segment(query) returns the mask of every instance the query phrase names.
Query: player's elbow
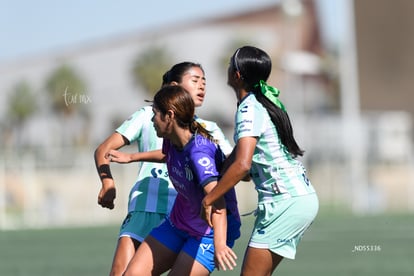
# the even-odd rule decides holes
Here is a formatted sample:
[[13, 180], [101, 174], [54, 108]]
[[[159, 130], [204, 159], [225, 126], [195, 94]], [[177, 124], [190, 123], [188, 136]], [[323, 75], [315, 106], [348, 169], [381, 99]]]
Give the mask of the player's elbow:
[[239, 160], [237, 163], [237, 168], [239, 172], [242, 176], [244, 176], [249, 173], [251, 166], [251, 162], [250, 162], [247, 160]]
[[97, 160], [99, 153], [99, 145], [95, 150], [93, 155], [95, 160]]
[[104, 144], [101, 144], [95, 149], [94, 154], [94, 158], [96, 159], [100, 156], [105, 154], [105, 149]]

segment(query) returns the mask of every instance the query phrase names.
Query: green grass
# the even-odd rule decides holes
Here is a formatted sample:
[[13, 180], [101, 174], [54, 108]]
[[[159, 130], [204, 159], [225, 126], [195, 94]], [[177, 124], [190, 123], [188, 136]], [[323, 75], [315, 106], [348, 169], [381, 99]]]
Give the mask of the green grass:
[[0, 275], [19, 275], [23, 276], [28, 275], [55, 275], [107, 275], [110, 267], [118, 230], [117, 226], [109, 227], [61, 229], [35, 230], [12, 231], [0, 232]]
[[[316, 276], [333, 275], [337, 276], [362, 275], [366, 276], [399, 275], [414, 275], [414, 267], [412, 259], [414, 255], [414, 215], [353, 216], [344, 214], [325, 214], [321, 213], [306, 234], [299, 246], [296, 260], [283, 260], [276, 270], [275, 275], [299, 275]], [[0, 275], [14, 276], [59, 275], [108, 275], [116, 240], [118, 225], [104, 227], [36, 230], [8, 231], [0, 231]], [[234, 248], [239, 257], [238, 266], [235, 271], [219, 272], [214, 272], [213, 275], [239, 275], [243, 255], [251, 229], [253, 216], [243, 218], [242, 236]], [[377, 246], [376, 251], [363, 251], [351, 252], [359, 245]]]
[[[353, 276], [362, 275], [366, 276], [393, 275], [414, 275], [414, 267], [412, 263], [414, 235], [414, 217], [409, 215], [392, 216], [352, 217], [318, 217], [313, 226], [305, 236], [298, 250], [297, 259], [293, 261], [284, 261], [277, 270], [282, 275], [318, 275]], [[373, 247], [374, 251], [354, 251], [355, 247], [359, 245]]]

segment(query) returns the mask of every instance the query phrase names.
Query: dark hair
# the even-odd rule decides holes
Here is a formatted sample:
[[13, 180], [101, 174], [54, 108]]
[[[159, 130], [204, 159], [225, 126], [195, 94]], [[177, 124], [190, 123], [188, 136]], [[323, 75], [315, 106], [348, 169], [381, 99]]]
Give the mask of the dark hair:
[[200, 64], [192, 62], [182, 62], [176, 64], [162, 76], [162, 86], [167, 85], [168, 85], [172, 82], [174, 82], [181, 83], [184, 73], [191, 69], [192, 67], [196, 67], [200, 68], [205, 74], [204, 70]]
[[179, 86], [164, 86], [158, 91], [154, 97], [153, 104], [155, 108], [156, 108], [164, 115], [170, 110], [174, 111], [177, 122], [178, 125], [183, 128], [187, 128], [193, 133], [197, 132], [209, 139], [213, 139], [209, 132], [199, 123], [194, 119], [194, 114], [195, 108], [194, 103], [191, 96], [183, 87]]
[[262, 50], [253, 46], [245, 46], [236, 50], [231, 59], [231, 65], [234, 70], [239, 72], [244, 83], [244, 88], [248, 91], [252, 91], [258, 100], [266, 109], [272, 121], [275, 126], [282, 143], [292, 155], [293, 157], [302, 156], [304, 152], [298, 145], [293, 134], [293, 129], [288, 114], [277, 106], [261, 93], [259, 85], [260, 80], [267, 81], [268, 78], [271, 72], [272, 66], [271, 60], [268, 54]]

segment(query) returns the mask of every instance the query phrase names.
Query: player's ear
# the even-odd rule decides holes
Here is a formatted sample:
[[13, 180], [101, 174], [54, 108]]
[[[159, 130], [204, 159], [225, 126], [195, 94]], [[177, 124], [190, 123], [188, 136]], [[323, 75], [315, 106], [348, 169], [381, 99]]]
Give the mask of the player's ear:
[[172, 86], [176, 86], [179, 85], [178, 82], [174, 81], [170, 82], [171, 87]]
[[174, 119], [174, 111], [170, 110], [169, 109], [166, 113], [166, 121], [167, 119], [169, 123], [170, 122]]
[[239, 79], [243, 80], [243, 76], [241, 75], [239, 71], [235, 71], [235, 79], [239, 80], [237, 79]]

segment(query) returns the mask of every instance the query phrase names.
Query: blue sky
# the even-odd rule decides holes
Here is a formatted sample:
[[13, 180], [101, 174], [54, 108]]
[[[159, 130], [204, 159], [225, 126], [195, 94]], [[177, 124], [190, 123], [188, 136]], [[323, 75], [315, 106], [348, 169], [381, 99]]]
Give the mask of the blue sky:
[[[147, 29], [151, 27], [157, 27], [174, 22], [186, 22], [197, 19], [211, 17], [236, 11], [242, 11], [257, 6], [279, 2], [279, 0], [229, 0], [221, 1], [217, 0], [205, 1], [176, 0], [172, 1], [164, 0], [151, 0], [147, 1], [129, 0], [116, 1], [112, 0], [73, 0], [69, 1], [47, 0], [0, 0], [0, 62], [9, 60], [20, 59], [60, 48], [117, 35]], [[323, 8], [323, 19], [330, 23], [325, 25], [328, 39], [333, 39], [338, 22], [337, 13], [337, 3], [347, 0], [318, 0]]]

